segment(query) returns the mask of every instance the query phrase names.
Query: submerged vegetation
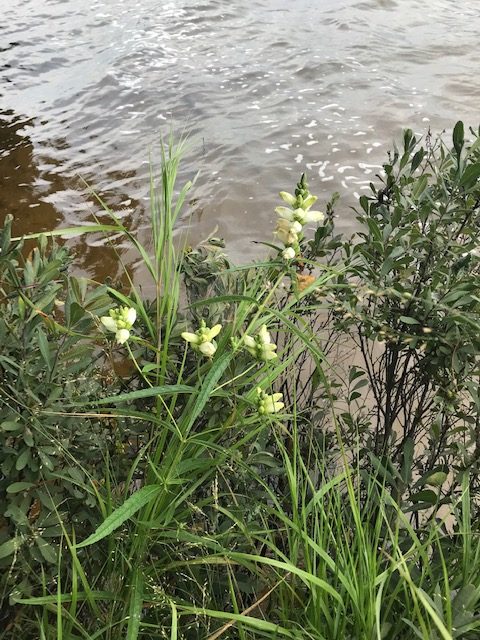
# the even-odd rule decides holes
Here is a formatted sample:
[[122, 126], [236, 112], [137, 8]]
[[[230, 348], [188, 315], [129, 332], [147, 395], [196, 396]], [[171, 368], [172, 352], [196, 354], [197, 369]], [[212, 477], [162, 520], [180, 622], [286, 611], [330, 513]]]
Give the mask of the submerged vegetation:
[[462, 122], [454, 128], [453, 146], [428, 138], [422, 143], [406, 130], [401, 148], [392, 151], [377, 184], [359, 200], [359, 231], [349, 240], [334, 233], [335, 195], [320, 213], [303, 175], [292, 194], [283, 191], [270, 257], [250, 265], [232, 266], [218, 237], [190, 250], [173, 243], [173, 228], [191, 184], [176, 189], [176, 177], [185, 142], [163, 148], [161, 176], [152, 178], [151, 207], [152, 247], [144, 247], [108, 208], [109, 225], [95, 224], [89, 230], [126, 236], [145, 263], [156, 294], [148, 300], [126, 273], [128, 288], [72, 276], [68, 252], [43, 235], [26, 258], [20, 240], [11, 238], [11, 218], [0, 233], [0, 638], [55, 640], [286, 638], [297, 640], [472, 639], [480, 637], [479, 421], [480, 139], [478, 131], [466, 142]]

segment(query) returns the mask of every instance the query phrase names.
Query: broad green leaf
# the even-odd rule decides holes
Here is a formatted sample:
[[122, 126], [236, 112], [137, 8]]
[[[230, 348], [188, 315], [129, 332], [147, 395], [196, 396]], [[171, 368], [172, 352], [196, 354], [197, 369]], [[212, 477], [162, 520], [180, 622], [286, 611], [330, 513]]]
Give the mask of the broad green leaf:
[[35, 486], [33, 483], [29, 482], [14, 482], [7, 487], [7, 493], [12, 494], [13, 494], [28, 490]]
[[421, 502], [425, 502], [432, 505], [436, 504], [438, 497], [434, 491], [430, 490], [423, 490], [418, 492], [411, 496], [411, 501], [416, 503]]
[[30, 450], [31, 449], [27, 448], [22, 451], [18, 457], [16, 461], [15, 468], [19, 471], [25, 468], [30, 460], [31, 454]]
[[0, 545], [0, 559], [7, 557], [15, 553], [21, 546], [22, 542], [20, 537], [16, 537], [6, 541]]
[[459, 184], [467, 189], [475, 185], [477, 181], [480, 176], [480, 163], [467, 166], [461, 177]]

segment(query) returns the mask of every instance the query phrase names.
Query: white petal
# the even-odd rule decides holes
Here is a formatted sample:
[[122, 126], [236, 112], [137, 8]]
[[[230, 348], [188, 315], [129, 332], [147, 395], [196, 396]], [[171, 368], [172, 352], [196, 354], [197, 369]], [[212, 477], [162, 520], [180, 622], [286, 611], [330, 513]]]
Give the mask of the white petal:
[[200, 344], [198, 348], [202, 354], [208, 357], [212, 357], [215, 354], [216, 350], [216, 346], [211, 342], [207, 341]]
[[293, 221], [294, 217], [293, 216], [293, 212], [292, 210], [287, 208], [287, 207], [280, 206], [275, 208], [275, 212], [283, 218], [287, 220]]
[[210, 341], [215, 337], [218, 335], [222, 328], [222, 324], [217, 324], [208, 331], [206, 335], [208, 341]]
[[259, 331], [259, 335], [263, 344], [270, 344], [271, 342], [271, 338], [267, 328], [266, 325], [262, 325]]
[[254, 349], [256, 345], [255, 342], [254, 338], [248, 335], [245, 335], [244, 338], [244, 343], [245, 347]]
[[181, 335], [182, 338], [188, 342], [195, 344], [197, 344], [200, 342], [200, 338], [194, 333], [187, 332], [183, 332]]
[[293, 215], [294, 219], [298, 222], [303, 225], [306, 221], [307, 220], [306, 215], [307, 215], [305, 211], [301, 208], [298, 208], [294, 210]]
[[130, 336], [130, 332], [126, 329], [119, 329], [116, 333], [116, 339], [119, 344], [123, 344], [128, 340]]
[[286, 219], [282, 218], [281, 218], [277, 220], [276, 227], [276, 231], [283, 230], [288, 232], [289, 231], [293, 228], [294, 223]]
[[274, 359], [278, 357], [277, 354], [272, 351], [264, 351], [263, 356], [266, 361]]
[[281, 191], [279, 195], [286, 203], [292, 206], [295, 206], [297, 198], [293, 195], [287, 192], [283, 191]]
[[306, 222], [319, 222], [323, 220], [324, 220], [324, 213], [323, 213], [319, 211], [309, 211], [305, 212], [305, 218]]
[[291, 229], [297, 234], [301, 232], [303, 227], [301, 223], [297, 221], [294, 221], [291, 226]]
[[265, 399], [264, 403], [265, 411], [270, 414], [276, 413], [282, 409], [284, 407], [284, 403], [282, 402], [275, 401], [274, 398], [276, 394], [272, 395], [274, 396], [269, 396]]
[[291, 247], [287, 247], [282, 253], [283, 258], [286, 260], [291, 260], [295, 258], [296, 254], [295, 250]]
[[277, 349], [277, 345], [273, 344], [264, 344], [263, 346], [263, 350], [266, 351], [274, 351]]
[[131, 326], [133, 325], [135, 321], [137, 316], [136, 311], [134, 308], [129, 308], [127, 313], [126, 315], [126, 319], [127, 321], [130, 325]]
[[115, 321], [112, 317], [108, 316], [104, 316], [100, 318], [101, 323], [105, 326], [106, 329], [110, 331], [115, 332], [117, 331], [117, 326]]

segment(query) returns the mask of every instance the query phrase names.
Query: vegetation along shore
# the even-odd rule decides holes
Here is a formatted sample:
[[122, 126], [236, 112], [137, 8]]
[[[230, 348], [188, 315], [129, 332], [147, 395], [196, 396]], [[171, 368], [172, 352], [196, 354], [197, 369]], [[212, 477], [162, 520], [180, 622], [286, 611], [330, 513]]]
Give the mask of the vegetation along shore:
[[177, 187], [176, 178], [187, 141], [170, 139], [163, 147], [159, 175], [151, 175], [151, 246], [146, 246], [105, 206], [109, 220], [70, 230], [124, 237], [140, 255], [155, 293], [148, 299], [126, 269], [121, 283], [100, 283], [73, 275], [74, 258], [56, 240], [65, 230], [34, 236], [35, 247], [28, 255], [7, 216], [0, 239], [0, 639], [51, 640], [185, 639], [440, 640], [480, 638], [479, 466], [480, 462], [480, 133], [458, 122], [452, 139], [419, 139], [408, 129], [357, 206], [358, 231], [349, 239], [334, 231], [338, 195], [321, 204], [309, 189], [305, 174], [273, 203], [277, 219], [261, 259], [249, 264], [232, 265], [221, 239], [212, 237], [192, 248], [174, 238], [175, 224], [192, 184]]

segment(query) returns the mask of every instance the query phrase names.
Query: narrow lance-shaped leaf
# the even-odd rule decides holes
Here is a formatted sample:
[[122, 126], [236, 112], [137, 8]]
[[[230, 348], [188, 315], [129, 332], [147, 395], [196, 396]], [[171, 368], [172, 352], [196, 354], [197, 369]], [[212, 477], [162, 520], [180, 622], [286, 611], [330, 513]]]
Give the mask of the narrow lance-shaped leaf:
[[453, 144], [458, 157], [460, 156], [464, 143], [464, 126], [462, 121], [458, 121], [455, 126], [453, 132]]
[[80, 548], [95, 544], [109, 535], [118, 528], [144, 506], [158, 495], [162, 488], [160, 485], [149, 485], [140, 489], [127, 499], [124, 503], [105, 519], [105, 521], [99, 526], [95, 532], [82, 542], [77, 544], [75, 548]]

